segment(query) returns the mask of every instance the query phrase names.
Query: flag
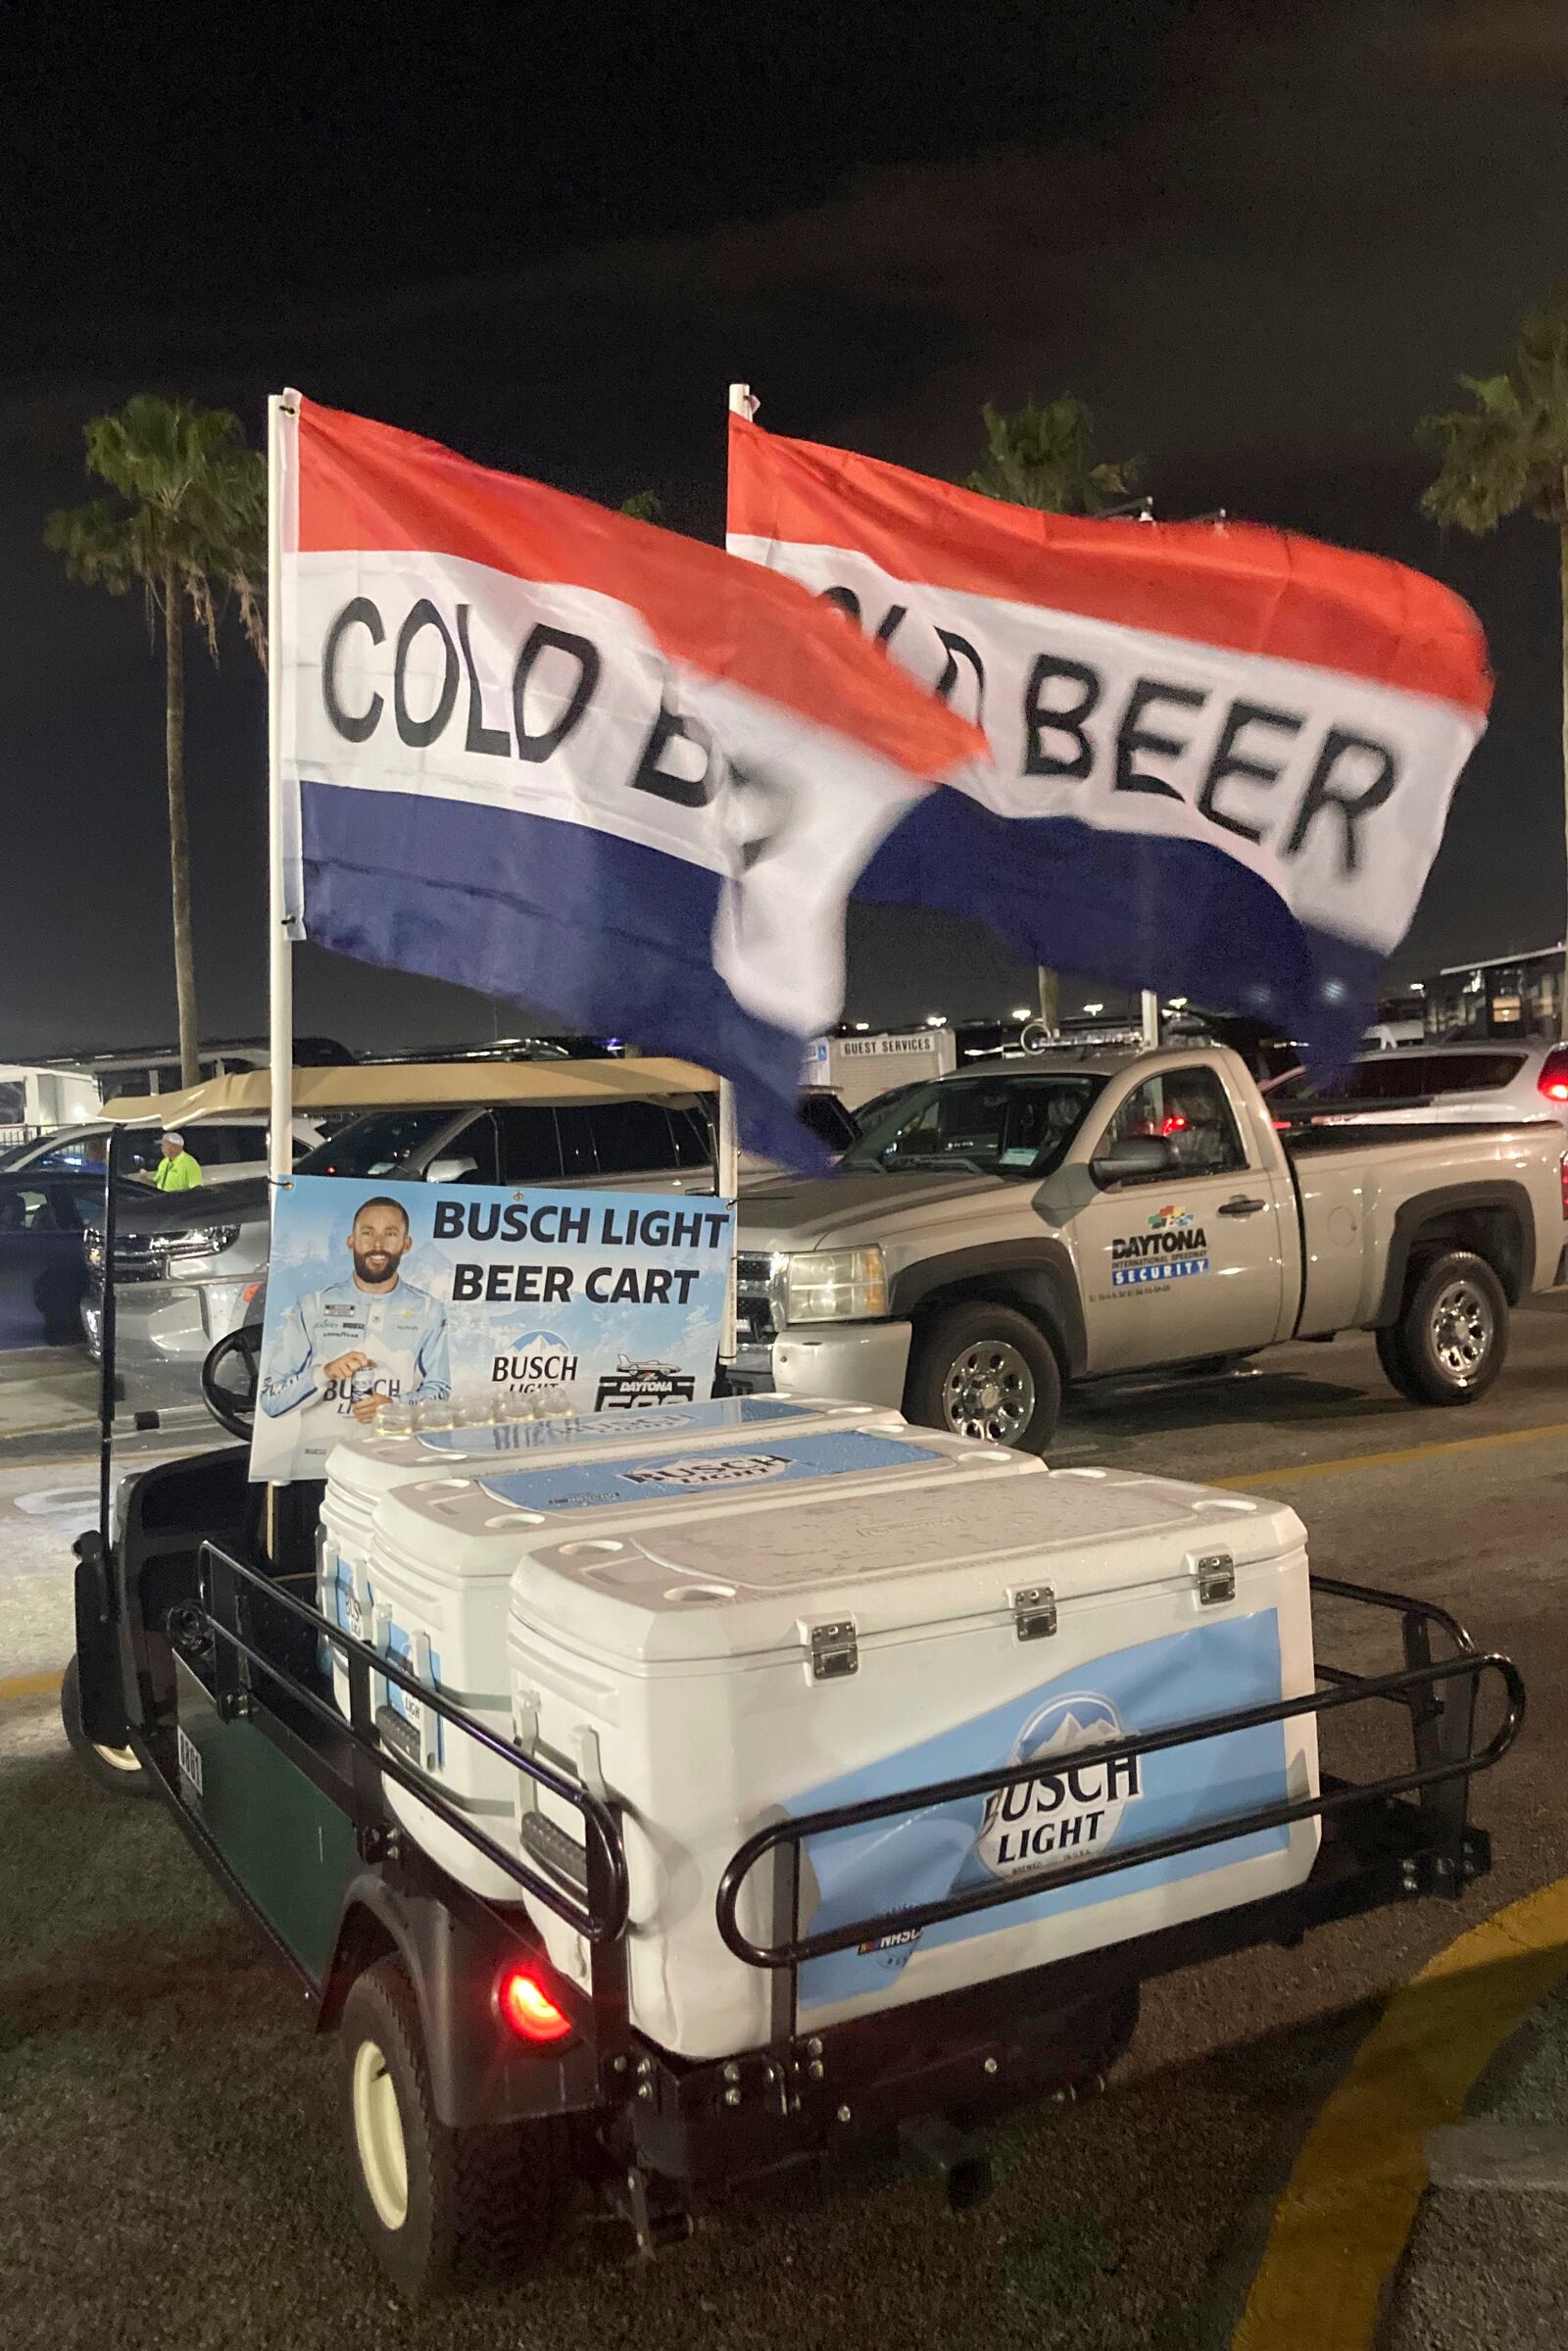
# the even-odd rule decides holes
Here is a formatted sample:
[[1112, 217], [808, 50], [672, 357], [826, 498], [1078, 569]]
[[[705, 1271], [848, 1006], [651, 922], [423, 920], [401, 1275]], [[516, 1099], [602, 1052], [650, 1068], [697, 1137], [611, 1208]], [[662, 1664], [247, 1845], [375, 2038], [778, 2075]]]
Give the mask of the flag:
[[743, 1133], [754, 1149], [811, 1164], [816, 1148], [794, 1116], [803, 1042], [837, 1018], [843, 1003], [846, 896], [867, 859], [913, 804], [986, 752], [983, 737], [797, 585], [708, 547], [525, 480], [487, 470], [411, 434], [298, 399], [284, 416], [280, 485], [280, 748], [287, 863], [302, 935], [349, 955], [514, 999], [566, 1023], [694, 1058], [734, 1079]]
[[1466, 604], [1438, 583], [1395, 563], [1254, 525], [1078, 519], [1018, 509], [858, 455], [774, 436], [731, 416], [728, 547], [808, 585], [894, 654], [938, 698], [984, 725], [995, 759], [960, 788], [914, 805], [861, 876], [860, 894], [983, 917], [1026, 959], [1250, 1015], [1305, 1042], [1315, 1065], [1337, 1067], [1354, 1052], [1376, 1000], [1380, 964], [1407, 931], [1442, 834], [1454, 782], [1484, 726], [1492, 690], [1481, 628]]

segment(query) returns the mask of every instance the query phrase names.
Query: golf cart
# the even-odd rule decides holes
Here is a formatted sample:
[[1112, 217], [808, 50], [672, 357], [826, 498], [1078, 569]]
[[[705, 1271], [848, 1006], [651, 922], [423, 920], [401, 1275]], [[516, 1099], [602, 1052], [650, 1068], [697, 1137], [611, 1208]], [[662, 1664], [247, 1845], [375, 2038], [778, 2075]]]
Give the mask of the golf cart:
[[[382, 2270], [411, 2298], [511, 2272], [544, 2249], [580, 2188], [608, 2199], [649, 2254], [762, 2178], [875, 2140], [938, 2177], [954, 2209], [988, 2191], [987, 2127], [1012, 2108], [1089, 2091], [1128, 2044], [1143, 1982], [1253, 1943], [1293, 1943], [1321, 1924], [1426, 1894], [1457, 1895], [1490, 1866], [1488, 1837], [1468, 1822], [1468, 1783], [1513, 1744], [1526, 1704], [1520, 1674], [1432, 1604], [1314, 1576], [1313, 1597], [1391, 1626], [1399, 1662], [1372, 1677], [1318, 1659], [1304, 1693], [1095, 1739], [1093, 1767], [1127, 1788], [1147, 1766], [1248, 1732], [1367, 1724], [1357, 1751], [1378, 1752], [1378, 1724], [1398, 1726], [1403, 1751], [1373, 1777], [1322, 1781], [1184, 1829], [1068, 1851], [1018, 1873], [948, 1877], [941, 1890], [894, 1903], [868, 1889], [824, 1925], [824, 1855], [849, 1835], [974, 1807], [988, 1823], [1053, 1781], [1038, 1754], [806, 1808], [760, 1805], [729, 1852], [705, 1914], [715, 1951], [762, 1991], [760, 2029], [719, 2052], [690, 2055], [648, 2032], [635, 1999], [637, 1944], [649, 1932], [636, 1862], [639, 1809], [603, 1767], [596, 1739], [547, 1739], [522, 1702], [508, 1738], [442, 1689], [421, 1664], [322, 1611], [318, 1553], [323, 1484], [252, 1485], [246, 1439], [257, 1389], [254, 1325], [219, 1341], [203, 1378], [224, 1444], [122, 1476], [124, 1435], [144, 1413], [117, 1388], [114, 1148], [106, 1190], [101, 1526], [77, 1544], [76, 1650], [65, 1699], [72, 1739], [106, 1785], [161, 1799], [203, 1864], [305, 1989], [316, 2030], [337, 2037], [341, 2104], [360, 2222]], [[1225, 1853], [1312, 1824], [1316, 1856], [1298, 1884], [917, 1996], [912, 1945], [963, 1922], [1004, 1923], [1041, 1894], [1084, 1900], [1155, 1864]], [[338, 1107], [334, 1085], [379, 1080], [389, 1104], [466, 1082], [488, 1102], [502, 1081], [532, 1104], [601, 1094], [685, 1104], [710, 1081], [681, 1063], [619, 1061], [295, 1073], [302, 1107]], [[814, 1968], [871, 1951], [908, 1996], [821, 2020], [808, 1995]], [[443, 1795], [431, 1763], [441, 1741], [476, 1750], [514, 1798], [479, 1813]], [[798, 1682], [855, 1695], [859, 1668], [853, 1622], [814, 1624]], [[1056, 1637], [1055, 1595], [1019, 1589], [998, 1636], [1012, 1647]], [[1223, 1555], [1196, 1559], [1192, 1608], [1235, 1600]], [[1049, 1475], [1030, 1462], [1008, 1490], [1044, 1494]], [[564, 1932], [583, 1955], [580, 1973], [556, 1963]]]

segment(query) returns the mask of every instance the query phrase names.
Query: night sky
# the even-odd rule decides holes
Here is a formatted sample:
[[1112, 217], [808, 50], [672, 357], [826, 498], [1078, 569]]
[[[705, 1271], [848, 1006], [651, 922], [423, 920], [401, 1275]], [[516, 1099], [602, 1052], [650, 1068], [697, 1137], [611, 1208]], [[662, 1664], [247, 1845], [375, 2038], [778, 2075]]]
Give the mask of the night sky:
[[[1117, 0], [633, 12], [524, 6], [146, 11], [106, 37], [93, 14], [14, 1], [5, 13], [0, 126], [0, 769], [8, 817], [0, 1058], [172, 1035], [160, 682], [139, 607], [72, 587], [38, 541], [47, 509], [86, 497], [79, 439], [87, 416], [146, 388], [234, 408], [260, 444], [268, 391], [290, 381], [315, 397], [431, 434], [483, 461], [612, 501], [653, 486], [675, 527], [720, 535], [725, 384], [751, 379], [766, 425], [957, 477], [979, 459], [978, 406], [1074, 390], [1096, 409], [1104, 456], [1141, 452], [1162, 515], [1228, 511], [1387, 553], [1442, 574], [1479, 609], [1499, 677], [1492, 730], [1460, 786], [1445, 848], [1396, 973], [1560, 938], [1563, 879], [1555, 542], [1524, 520], [1488, 542], [1442, 541], [1415, 510], [1428, 467], [1410, 439], [1419, 413], [1449, 404], [1453, 375], [1499, 366], [1527, 306], [1568, 296], [1568, 11], [1558, 1]], [[261, 675], [235, 635], [216, 675], [192, 658], [189, 759], [203, 1031], [253, 1034], [264, 1025], [265, 753]], [[917, 915], [857, 917], [850, 1012], [878, 1022], [941, 1008], [980, 1016], [1025, 1000], [1030, 983], [983, 937]], [[515, 1031], [514, 1010], [308, 950], [298, 957], [298, 1026], [387, 1050]]]

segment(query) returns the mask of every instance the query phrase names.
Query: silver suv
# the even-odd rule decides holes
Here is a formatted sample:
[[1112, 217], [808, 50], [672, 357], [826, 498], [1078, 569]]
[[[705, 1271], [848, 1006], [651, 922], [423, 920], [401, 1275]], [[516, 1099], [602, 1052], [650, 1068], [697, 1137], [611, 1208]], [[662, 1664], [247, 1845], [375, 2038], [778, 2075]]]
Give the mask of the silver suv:
[[1321, 1124], [1454, 1121], [1519, 1121], [1554, 1117], [1568, 1127], [1568, 1044], [1479, 1040], [1394, 1048], [1360, 1056], [1335, 1086], [1317, 1088], [1300, 1067], [1262, 1086], [1265, 1100], [1275, 1117]]

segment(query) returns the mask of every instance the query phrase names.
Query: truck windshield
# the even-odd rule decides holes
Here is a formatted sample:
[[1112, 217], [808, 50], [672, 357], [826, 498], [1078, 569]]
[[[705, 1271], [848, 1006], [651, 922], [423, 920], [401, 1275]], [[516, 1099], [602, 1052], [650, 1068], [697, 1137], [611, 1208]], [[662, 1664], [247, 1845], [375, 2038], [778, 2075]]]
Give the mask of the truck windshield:
[[451, 1105], [417, 1110], [377, 1112], [354, 1120], [297, 1162], [297, 1173], [364, 1177], [394, 1175], [454, 1120], [455, 1109]]
[[1103, 1085], [1102, 1078], [1086, 1073], [1015, 1074], [953, 1077], [912, 1088], [864, 1130], [859, 1141], [839, 1163], [847, 1169], [880, 1168], [891, 1173], [939, 1169], [996, 1175], [1015, 1180], [1036, 1179], [1055, 1169]]

